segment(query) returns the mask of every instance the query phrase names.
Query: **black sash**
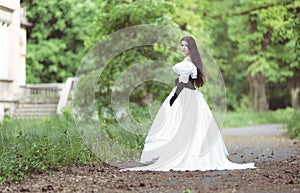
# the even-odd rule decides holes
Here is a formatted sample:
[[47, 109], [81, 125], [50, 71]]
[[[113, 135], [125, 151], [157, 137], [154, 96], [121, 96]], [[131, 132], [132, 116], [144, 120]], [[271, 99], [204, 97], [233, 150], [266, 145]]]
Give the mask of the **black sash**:
[[169, 102], [171, 107], [172, 105], [176, 99], [179, 95], [180, 93], [183, 89], [184, 88], [188, 88], [192, 90], [195, 90], [194, 83], [195, 79], [192, 79], [190, 75], [189, 80], [187, 83], [179, 82], [179, 78], [178, 76], [175, 80], [175, 85], [177, 86], [176, 90], [174, 94], [170, 100]]

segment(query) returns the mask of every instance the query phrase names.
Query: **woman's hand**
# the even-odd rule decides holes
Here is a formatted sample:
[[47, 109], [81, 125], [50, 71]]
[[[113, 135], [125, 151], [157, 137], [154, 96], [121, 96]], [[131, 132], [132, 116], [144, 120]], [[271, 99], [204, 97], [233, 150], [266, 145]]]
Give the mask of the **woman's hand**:
[[171, 98], [169, 102], [170, 106], [172, 106], [172, 105], [178, 96], [176, 93], [176, 91], [173, 96]]

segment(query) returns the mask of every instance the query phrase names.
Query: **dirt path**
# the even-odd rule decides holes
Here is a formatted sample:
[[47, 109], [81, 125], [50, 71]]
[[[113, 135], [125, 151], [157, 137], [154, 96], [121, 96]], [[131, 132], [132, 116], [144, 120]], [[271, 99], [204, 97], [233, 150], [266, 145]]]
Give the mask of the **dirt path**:
[[99, 165], [74, 167], [61, 171], [55, 171], [44, 174], [33, 175], [31, 179], [25, 180], [18, 184], [11, 185], [7, 184], [0, 186], [1, 192], [187, 192], [273, 192], [300, 192], [300, 145], [298, 140], [291, 140], [287, 138], [285, 130], [279, 129], [280, 125], [262, 125], [260, 126], [222, 130], [224, 140], [230, 154], [229, 159], [235, 162], [241, 163], [246, 162], [255, 162], [257, 169], [238, 170], [228, 171], [209, 171], [203, 172], [199, 171], [189, 172], [120, 172], [118, 167], [107, 164]]
[[277, 161], [286, 160], [291, 156], [300, 154], [297, 148], [299, 145], [297, 140], [290, 140], [286, 135], [286, 130], [282, 124], [267, 124], [265, 125], [251, 126], [236, 128], [225, 129], [221, 130], [225, 143], [229, 152], [233, 155], [230, 155], [231, 160], [239, 162], [240, 160], [250, 162]]

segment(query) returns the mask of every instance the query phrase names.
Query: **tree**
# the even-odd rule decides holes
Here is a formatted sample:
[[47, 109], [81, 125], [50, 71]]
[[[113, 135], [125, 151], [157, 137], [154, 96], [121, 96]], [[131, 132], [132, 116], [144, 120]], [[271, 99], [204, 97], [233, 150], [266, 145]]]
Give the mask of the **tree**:
[[281, 20], [278, 20], [280, 23], [279, 27], [275, 30], [274, 35], [272, 38], [273, 42], [274, 55], [272, 55], [276, 62], [278, 71], [273, 74], [271, 81], [275, 81], [275, 79], [286, 84], [290, 92], [291, 100], [291, 104], [293, 108], [298, 109], [300, 108], [300, 33], [300, 3], [295, 1], [295, 2], [289, 4], [283, 8]]
[[248, 1], [241, 3], [237, 3], [233, 12], [228, 12], [228, 17], [229, 35], [230, 39], [238, 44], [238, 55], [234, 58], [235, 62], [243, 63], [247, 71], [248, 83], [249, 81], [250, 95], [252, 106], [254, 111], [264, 111], [268, 109], [267, 90], [267, 82], [274, 78], [274, 71], [279, 68], [279, 62], [274, 60], [274, 55], [279, 53], [275, 53], [272, 44], [272, 38], [274, 38], [274, 32], [284, 24], [280, 21], [284, 20], [286, 12], [286, 5], [290, 5], [294, 3], [287, 1], [285, 5], [278, 1], [274, 0], [267, 3], [261, 1], [257, 2]]
[[47, 1], [33, 0], [22, 0], [22, 4], [27, 10], [27, 19], [34, 25], [28, 29], [27, 57], [26, 59], [27, 83], [37, 83], [42, 82], [46, 83], [53, 82], [61, 82], [65, 81], [67, 77], [74, 76], [77, 69], [85, 53], [84, 44], [84, 38], [87, 30], [92, 19], [90, 16], [94, 11], [94, 4], [92, 1], [74, 0], [51, 0]]
[[[98, 41], [103, 39], [112, 33], [124, 28], [137, 25], [146, 24], [156, 24], [176, 27], [177, 26], [172, 20], [169, 13], [171, 12], [174, 7], [172, 3], [163, 1], [145, 0], [136, 1], [132, 0], [126, 0], [105, 1], [99, 0], [96, 14], [92, 25], [94, 26], [91, 30], [85, 41], [88, 48], [90, 48], [95, 45]], [[148, 60], [159, 60], [163, 58], [162, 52], [158, 51], [152, 46], [145, 46], [147, 47], [134, 48], [125, 52], [114, 58], [102, 73], [99, 82], [99, 89], [96, 94], [99, 100], [99, 107], [107, 107], [110, 102], [111, 89], [115, 82], [122, 72], [134, 64]], [[168, 89], [158, 89], [153, 83], [147, 82], [141, 87], [143, 87], [136, 95], [130, 98], [136, 102], [142, 101], [146, 94], [146, 93], [155, 92], [157, 97], [163, 97], [168, 93]]]
[[231, 36], [239, 35], [239, 32], [233, 33], [229, 22], [231, 17], [226, 15], [235, 7], [234, 3], [226, 1], [214, 1], [207, 4], [201, 4], [202, 8], [202, 12], [205, 30], [209, 35], [211, 43], [208, 45], [211, 52], [220, 68], [222, 72], [226, 88], [226, 94], [227, 108], [232, 111], [238, 109], [242, 100], [244, 101], [245, 95], [248, 91], [247, 84], [247, 75], [243, 63], [234, 61], [235, 57], [239, 55], [238, 45], [237, 41], [233, 40]]

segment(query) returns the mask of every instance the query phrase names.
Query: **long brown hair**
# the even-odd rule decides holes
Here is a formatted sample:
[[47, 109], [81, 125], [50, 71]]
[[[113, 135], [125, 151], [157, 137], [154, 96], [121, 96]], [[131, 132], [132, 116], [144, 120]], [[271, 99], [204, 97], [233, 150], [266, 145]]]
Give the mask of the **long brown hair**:
[[189, 44], [187, 46], [189, 51], [189, 55], [191, 59], [193, 64], [197, 67], [197, 78], [195, 82], [196, 82], [196, 86], [199, 87], [203, 86], [204, 84], [205, 75], [204, 74], [203, 65], [198, 49], [195, 41], [193, 37], [189, 36], [185, 36], [180, 40], [180, 44], [183, 41], [185, 41]]

